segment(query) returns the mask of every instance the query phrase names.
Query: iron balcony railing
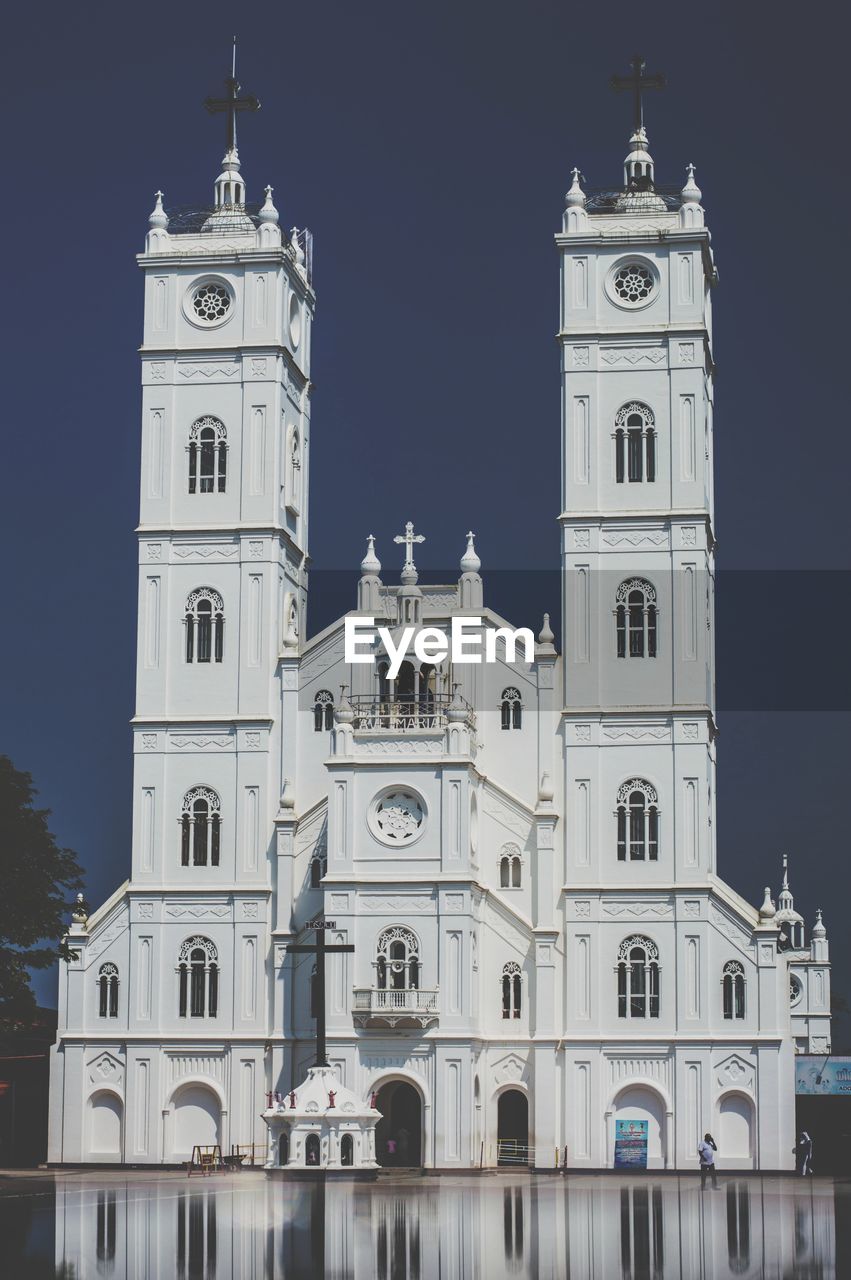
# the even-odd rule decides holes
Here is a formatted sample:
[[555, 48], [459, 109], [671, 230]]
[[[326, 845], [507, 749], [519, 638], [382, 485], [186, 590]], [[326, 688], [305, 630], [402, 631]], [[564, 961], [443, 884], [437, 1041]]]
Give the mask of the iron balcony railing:
[[354, 1012], [359, 1013], [402, 1016], [409, 1014], [416, 1017], [426, 1015], [436, 1016], [438, 1012], [438, 989], [381, 989], [371, 988], [361, 989], [355, 988], [354, 993]]
[[451, 703], [454, 711], [459, 708], [464, 712], [463, 716], [451, 718], [458, 719], [472, 729], [476, 723], [472, 707], [464, 700], [448, 694], [431, 694], [415, 699], [388, 700], [369, 696], [355, 696], [350, 699], [354, 712], [353, 727], [357, 730], [392, 730], [396, 731], [442, 729], [450, 722], [448, 711]]

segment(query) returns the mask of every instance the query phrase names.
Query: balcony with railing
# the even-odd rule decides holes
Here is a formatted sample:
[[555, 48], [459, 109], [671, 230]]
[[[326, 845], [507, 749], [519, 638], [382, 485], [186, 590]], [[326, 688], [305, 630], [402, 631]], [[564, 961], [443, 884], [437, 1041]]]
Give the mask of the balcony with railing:
[[356, 731], [405, 732], [421, 730], [444, 730], [450, 723], [462, 724], [471, 729], [475, 728], [475, 717], [472, 706], [457, 694], [427, 694], [419, 698], [387, 699], [371, 696], [354, 696], [350, 699], [354, 714], [353, 727]]
[[437, 1024], [439, 1016], [437, 989], [403, 988], [399, 989], [355, 988], [353, 1002], [353, 1016], [355, 1025], [363, 1028], [376, 1027], [408, 1027], [417, 1026], [423, 1029]]

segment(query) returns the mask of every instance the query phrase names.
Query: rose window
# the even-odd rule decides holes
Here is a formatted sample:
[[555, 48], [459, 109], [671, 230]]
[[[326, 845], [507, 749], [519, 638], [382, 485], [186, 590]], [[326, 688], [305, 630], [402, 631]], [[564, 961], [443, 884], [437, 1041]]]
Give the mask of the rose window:
[[386, 843], [399, 846], [411, 843], [421, 832], [425, 818], [425, 810], [421, 799], [412, 791], [394, 790], [379, 797], [373, 806], [372, 823], [376, 835]]
[[193, 294], [192, 307], [197, 317], [208, 324], [223, 319], [231, 308], [231, 299], [228, 290], [222, 285], [214, 283], [207, 283], [198, 287]]
[[618, 269], [613, 278], [613, 286], [616, 293], [621, 300], [630, 304], [635, 304], [645, 301], [650, 295], [654, 286], [654, 278], [650, 270], [639, 263], [628, 263]]

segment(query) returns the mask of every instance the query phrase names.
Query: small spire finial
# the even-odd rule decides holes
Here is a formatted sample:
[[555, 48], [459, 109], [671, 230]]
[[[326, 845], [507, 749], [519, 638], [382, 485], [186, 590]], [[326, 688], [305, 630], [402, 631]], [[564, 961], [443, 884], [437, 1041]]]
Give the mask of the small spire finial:
[[360, 568], [363, 576], [380, 574], [381, 568], [381, 564], [375, 551], [375, 536], [371, 534], [367, 536], [367, 550], [365, 555], [361, 562]]
[[278, 211], [275, 206], [272, 199], [273, 188], [270, 184], [265, 187], [265, 202], [259, 211], [259, 218], [262, 223], [266, 223], [277, 224], [279, 219]]
[[567, 207], [584, 207], [586, 202], [585, 194], [581, 186], [582, 175], [578, 167], [574, 167], [571, 172], [572, 179], [572, 183], [566, 195], [565, 199]]
[[155, 204], [154, 208], [149, 216], [149, 226], [153, 228], [160, 228], [164, 230], [168, 227], [169, 219], [164, 209], [162, 201], [164, 193], [160, 190], [155, 193]]
[[776, 909], [771, 896], [770, 886], [766, 886], [764, 892], [764, 900], [762, 905], [759, 910], [759, 917], [761, 921], [765, 921], [773, 919], [776, 914]]
[[481, 567], [481, 561], [476, 551], [474, 543], [475, 535], [471, 530], [466, 534], [467, 544], [465, 552], [460, 561], [460, 567], [463, 573], [478, 573]]

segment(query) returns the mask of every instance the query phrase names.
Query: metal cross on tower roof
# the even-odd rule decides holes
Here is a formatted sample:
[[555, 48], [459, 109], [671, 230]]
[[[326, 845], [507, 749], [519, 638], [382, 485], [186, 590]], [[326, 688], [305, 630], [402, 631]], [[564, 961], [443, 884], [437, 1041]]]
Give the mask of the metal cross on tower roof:
[[255, 96], [248, 94], [243, 97], [239, 96], [241, 88], [235, 74], [236, 50], [236, 37], [234, 37], [233, 48], [232, 71], [231, 76], [226, 79], [225, 84], [228, 96], [221, 99], [207, 98], [203, 104], [210, 114], [226, 113], [227, 117], [227, 154], [236, 151], [236, 114], [240, 111], [258, 111], [261, 105]]
[[642, 129], [644, 124], [643, 113], [643, 91], [650, 89], [663, 89], [666, 84], [666, 79], [663, 73], [645, 74], [646, 62], [642, 55], [635, 54], [631, 60], [632, 74], [627, 76], [612, 75], [610, 82], [611, 86], [615, 91], [631, 90], [634, 94], [634, 131]]
[[394, 542], [400, 544], [405, 544], [406, 552], [405, 567], [413, 567], [413, 547], [415, 543], [422, 543], [426, 540], [424, 535], [415, 535], [413, 523], [409, 521], [405, 527], [405, 534], [394, 536]]

